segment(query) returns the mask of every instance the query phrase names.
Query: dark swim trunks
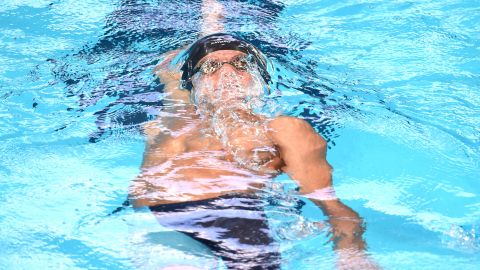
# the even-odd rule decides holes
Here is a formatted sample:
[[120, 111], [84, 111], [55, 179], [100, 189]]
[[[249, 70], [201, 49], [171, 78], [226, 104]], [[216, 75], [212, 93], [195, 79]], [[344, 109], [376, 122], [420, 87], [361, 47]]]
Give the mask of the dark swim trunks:
[[229, 269], [280, 269], [280, 254], [276, 245], [270, 234], [266, 216], [264, 212], [265, 201], [253, 194], [230, 194], [215, 198], [203, 200], [159, 205], [150, 207], [160, 224], [166, 227], [186, 234], [209, 247], [215, 255], [221, 258]]

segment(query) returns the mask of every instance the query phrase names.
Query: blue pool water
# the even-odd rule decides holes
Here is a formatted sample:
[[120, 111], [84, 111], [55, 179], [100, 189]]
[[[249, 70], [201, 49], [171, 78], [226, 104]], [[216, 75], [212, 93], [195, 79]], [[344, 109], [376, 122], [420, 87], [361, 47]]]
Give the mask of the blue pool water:
[[[266, 1], [223, 1], [227, 12], [226, 29], [253, 41], [273, 62], [274, 87], [283, 94], [277, 105], [282, 113], [307, 119], [329, 142], [328, 160], [334, 168], [334, 183], [339, 197], [364, 218], [367, 228], [365, 235], [370, 256], [385, 269], [478, 269], [480, 265], [480, 24], [480, 1]], [[141, 124], [157, 116], [162, 106], [162, 87], [150, 74], [160, 54], [193, 42], [198, 32], [200, 1], [88, 0], [84, 1], [62, 0], [57, 1], [20, 0], [0, 2], [0, 203], [0, 269], [135, 269], [140, 262], [149, 262], [143, 269], [155, 269], [155, 264], [172, 258], [189, 259], [196, 247], [184, 238], [186, 249], [173, 254], [159, 249], [154, 240], [161, 230], [149, 214], [128, 209], [111, 214], [126, 198], [129, 183], [139, 171], [144, 146]], [[336, 261], [326, 234], [312, 228], [313, 222], [325, 219], [317, 208], [308, 203], [301, 215], [287, 211], [290, 197], [296, 196], [291, 181], [282, 175], [269, 187], [279, 194], [279, 202], [268, 211], [273, 233], [281, 247], [284, 269], [333, 269]]]

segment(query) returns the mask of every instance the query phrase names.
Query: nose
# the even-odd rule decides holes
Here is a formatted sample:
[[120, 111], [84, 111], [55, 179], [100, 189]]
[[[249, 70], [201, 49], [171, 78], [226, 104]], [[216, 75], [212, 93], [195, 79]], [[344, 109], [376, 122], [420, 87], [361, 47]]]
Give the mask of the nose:
[[232, 65], [229, 63], [224, 63], [220, 69], [219, 71], [222, 72], [233, 72], [237, 73], [237, 69]]

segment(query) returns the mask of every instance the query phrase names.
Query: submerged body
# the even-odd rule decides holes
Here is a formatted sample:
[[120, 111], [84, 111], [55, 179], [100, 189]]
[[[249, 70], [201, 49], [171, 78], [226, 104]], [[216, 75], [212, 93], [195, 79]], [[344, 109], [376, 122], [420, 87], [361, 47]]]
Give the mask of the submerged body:
[[[166, 67], [177, 53], [172, 53], [159, 65], [156, 73], [164, 84], [167, 95], [163, 116], [146, 124], [144, 129], [147, 136], [146, 146], [141, 174], [133, 181], [130, 191], [130, 198], [135, 207], [149, 206], [161, 224], [187, 234], [213, 248], [219, 257], [233, 261], [234, 265], [249, 259], [250, 266], [260, 269], [278, 269], [280, 256], [275, 252], [264, 258], [269, 259], [275, 258], [275, 262], [255, 261], [252, 256], [233, 259], [238, 252], [245, 253], [245, 245], [232, 245], [252, 236], [237, 233], [240, 227], [234, 225], [243, 214], [234, 212], [238, 217], [232, 219], [232, 211], [225, 216], [214, 207], [227, 196], [241, 197], [248, 195], [248, 201], [257, 201], [256, 192], [260, 190], [279, 173], [287, 173], [299, 186], [299, 191], [318, 205], [329, 218], [335, 249], [341, 251], [350, 266], [353, 261], [364, 268], [376, 268], [364, 255], [365, 244], [362, 238], [363, 229], [361, 218], [351, 209], [336, 198], [332, 187], [331, 168], [326, 159], [326, 141], [304, 120], [287, 116], [269, 118], [255, 113], [252, 106], [255, 100], [258, 87], [252, 87], [253, 75], [248, 75], [229, 64], [223, 64], [218, 70], [193, 82], [197, 88], [190, 92], [181, 89], [180, 73], [171, 71]], [[227, 63], [243, 53], [238, 51], [220, 50], [209, 54], [206, 58]], [[254, 211], [259, 213], [255, 219], [247, 218], [248, 222], [259, 223], [258, 228], [263, 231], [268, 227], [262, 207], [256, 207]], [[213, 213], [200, 218], [191, 204], [209, 205]], [[267, 237], [267, 242], [248, 246], [248, 250], [254, 250], [258, 256], [262, 247], [267, 243], [269, 248], [274, 241]], [[172, 219], [171, 206], [180, 216]], [[218, 217], [213, 225], [208, 225], [212, 216]], [[237, 237], [233, 240], [224, 238], [225, 234]], [[223, 232], [212, 237], [211, 230]], [[185, 213], [191, 217], [187, 220], [183, 219]], [[201, 80], [209, 82], [205, 85]], [[175, 221], [170, 224], [166, 220]]]
[[[302, 192], [307, 193], [331, 186], [330, 177], [331, 169], [325, 158], [326, 150], [326, 141], [314, 131], [308, 123], [301, 119], [284, 116], [269, 118], [254, 113], [248, 103], [242, 101], [242, 95], [237, 87], [252, 88], [250, 80], [244, 81], [222, 79], [222, 74], [244, 75], [225, 64], [213, 78], [207, 78], [217, 83], [208, 86], [207, 90], [197, 87], [195, 91], [197, 102], [193, 103], [187, 91], [181, 90], [179, 74], [158, 74], [168, 88], [171, 100], [167, 104], [165, 116], [147, 124], [144, 128], [148, 138], [141, 174], [135, 182], [132, 194], [137, 205], [149, 205], [206, 199], [233, 192], [253, 192], [261, 188], [276, 175], [286, 171], [298, 181], [303, 181]], [[243, 53], [236, 51], [223, 50], [209, 54], [209, 59], [223, 60], [233, 58]], [[317, 179], [313, 182], [307, 180], [313, 177]], [[251, 90], [247, 95], [252, 98]]]
[[[160, 120], [148, 124], [145, 131], [152, 136], [146, 150], [141, 173], [135, 182], [132, 193], [136, 198], [136, 205], [156, 205], [162, 203], [170, 203], [206, 199], [234, 192], [254, 192], [260, 189], [276, 175], [288, 169], [281, 154], [287, 150], [295, 151], [294, 147], [281, 150], [277, 141], [291, 140], [300, 144], [305, 139], [298, 136], [294, 129], [312, 129], [309, 125], [301, 120], [288, 117], [281, 117], [274, 119], [263, 119], [267, 126], [261, 127], [254, 127], [249, 130], [235, 129], [230, 135], [234, 137], [231, 142], [235, 144], [235, 149], [226, 148], [210, 123], [191, 110], [185, 110], [181, 117], [185, 123], [181, 124], [169, 121], [161, 124]], [[327, 144], [320, 136], [313, 141], [308, 141], [313, 152], [320, 151], [318, 159]], [[324, 171], [318, 174], [319, 178], [326, 177], [330, 173], [328, 163], [324, 162]], [[155, 134], [158, 130], [158, 125], [169, 131], [168, 134]], [[292, 162], [302, 162], [300, 155], [296, 159], [292, 156]], [[275, 127], [282, 126], [283, 133], [279, 134]], [[184, 120], [189, 114], [190, 120]], [[250, 162], [241, 162], [245, 160], [250, 160]], [[314, 188], [323, 188], [327, 185]], [[297, 154], [301, 154], [300, 148]]]
[[[154, 72], [165, 86], [164, 110], [159, 118], [146, 124], [144, 128], [147, 138], [141, 173], [132, 183], [130, 190], [130, 199], [135, 207], [148, 206], [162, 225], [190, 236], [206, 245], [232, 269], [281, 269], [280, 253], [275, 249], [275, 243], [268, 232], [268, 223], [263, 209], [264, 205], [256, 193], [260, 190], [279, 173], [285, 173], [298, 184], [300, 193], [319, 206], [328, 219], [335, 249], [339, 255], [339, 266], [343, 268], [372, 269], [377, 267], [366, 256], [362, 220], [357, 213], [337, 199], [332, 187], [331, 168], [326, 159], [326, 141], [304, 120], [290, 116], [267, 117], [256, 112], [269, 89], [267, 85], [270, 79], [266, 60], [255, 46], [232, 35], [218, 33], [205, 36], [190, 46], [180, 70], [170, 65], [179, 51], [167, 53]], [[216, 22], [218, 13], [204, 14], [206, 26]], [[204, 1], [204, 8], [208, 5], [211, 1]], [[251, 241], [257, 238], [263, 241]]]
[[[330, 167], [325, 158], [326, 142], [307, 122], [296, 118], [284, 116], [270, 118], [254, 113], [252, 104], [260, 94], [257, 87], [252, 87], [250, 78], [226, 65], [208, 79], [213, 83], [206, 86], [197, 80], [193, 84], [197, 86], [194, 99], [180, 89], [179, 74], [158, 73], [159, 77], [165, 84], [171, 99], [166, 101], [164, 116], [146, 124], [144, 129], [147, 136], [147, 143], [141, 172], [131, 187], [130, 197], [136, 207], [148, 206], [161, 225], [183, 233], [204, 244], [231, 269], [281, 269], [281, 258], [278, 247], [268, 231], [268, 222], [264, 210], [265, 202], [257, 194], [272, 178], [283, 171], [302, 181], [301, 192], [308, 193], [330, 186]], [[209, 54], [209, 59], [224, 61], [243, 55], [240, 51], [224, 51]], [[313, 176], [317, 181], [309, 181]], [[178, 269], [186, 268], [185, 264]]]

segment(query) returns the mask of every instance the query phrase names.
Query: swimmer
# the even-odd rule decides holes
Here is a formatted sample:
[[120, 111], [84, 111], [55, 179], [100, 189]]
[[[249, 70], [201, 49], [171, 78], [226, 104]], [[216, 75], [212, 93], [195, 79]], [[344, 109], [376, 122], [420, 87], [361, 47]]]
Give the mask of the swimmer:
[[[228, 269], [280, 269], [280, 253], [268, 230], [268, 224], [258, 192], [278, 174], [286, 173], [298, 184], [300, 193], [317, 205], [328, 218], [334, 248], [338, 256], [338, 269], [375, 269], [379, 268], [365, 255], [366, 245], [363, 239], [364, 228], [362, 218], [337, 198], [332, 185], [332, 168], [326, 160], [327, 143], [305, 120], [288, 116], [268, 117], [256, 112], [268, 90], [269, 75], [267, 71], [267, 60], [259, 50], [249, 42], [232, 35], [222, 33], [223, 6], [214, 0], [203, 1], [202, 37], [190, 46], [183, 53], [179, 50], [167, 53], [154, 71], [165, 87], [164, 109], [160, 117], [145, 124], [146, 146], [140, 175], [131, 183], [129, 198], [134, 207], [149, 207], [160, 224], [190, 236], [210, 248], [214, 254], [222, 259]], [[184, 59], [178, 70], [172, 69], [172, 60], [179, 58]], [[193, 269], [192, 266], [173, 265], [164, 269]]]

